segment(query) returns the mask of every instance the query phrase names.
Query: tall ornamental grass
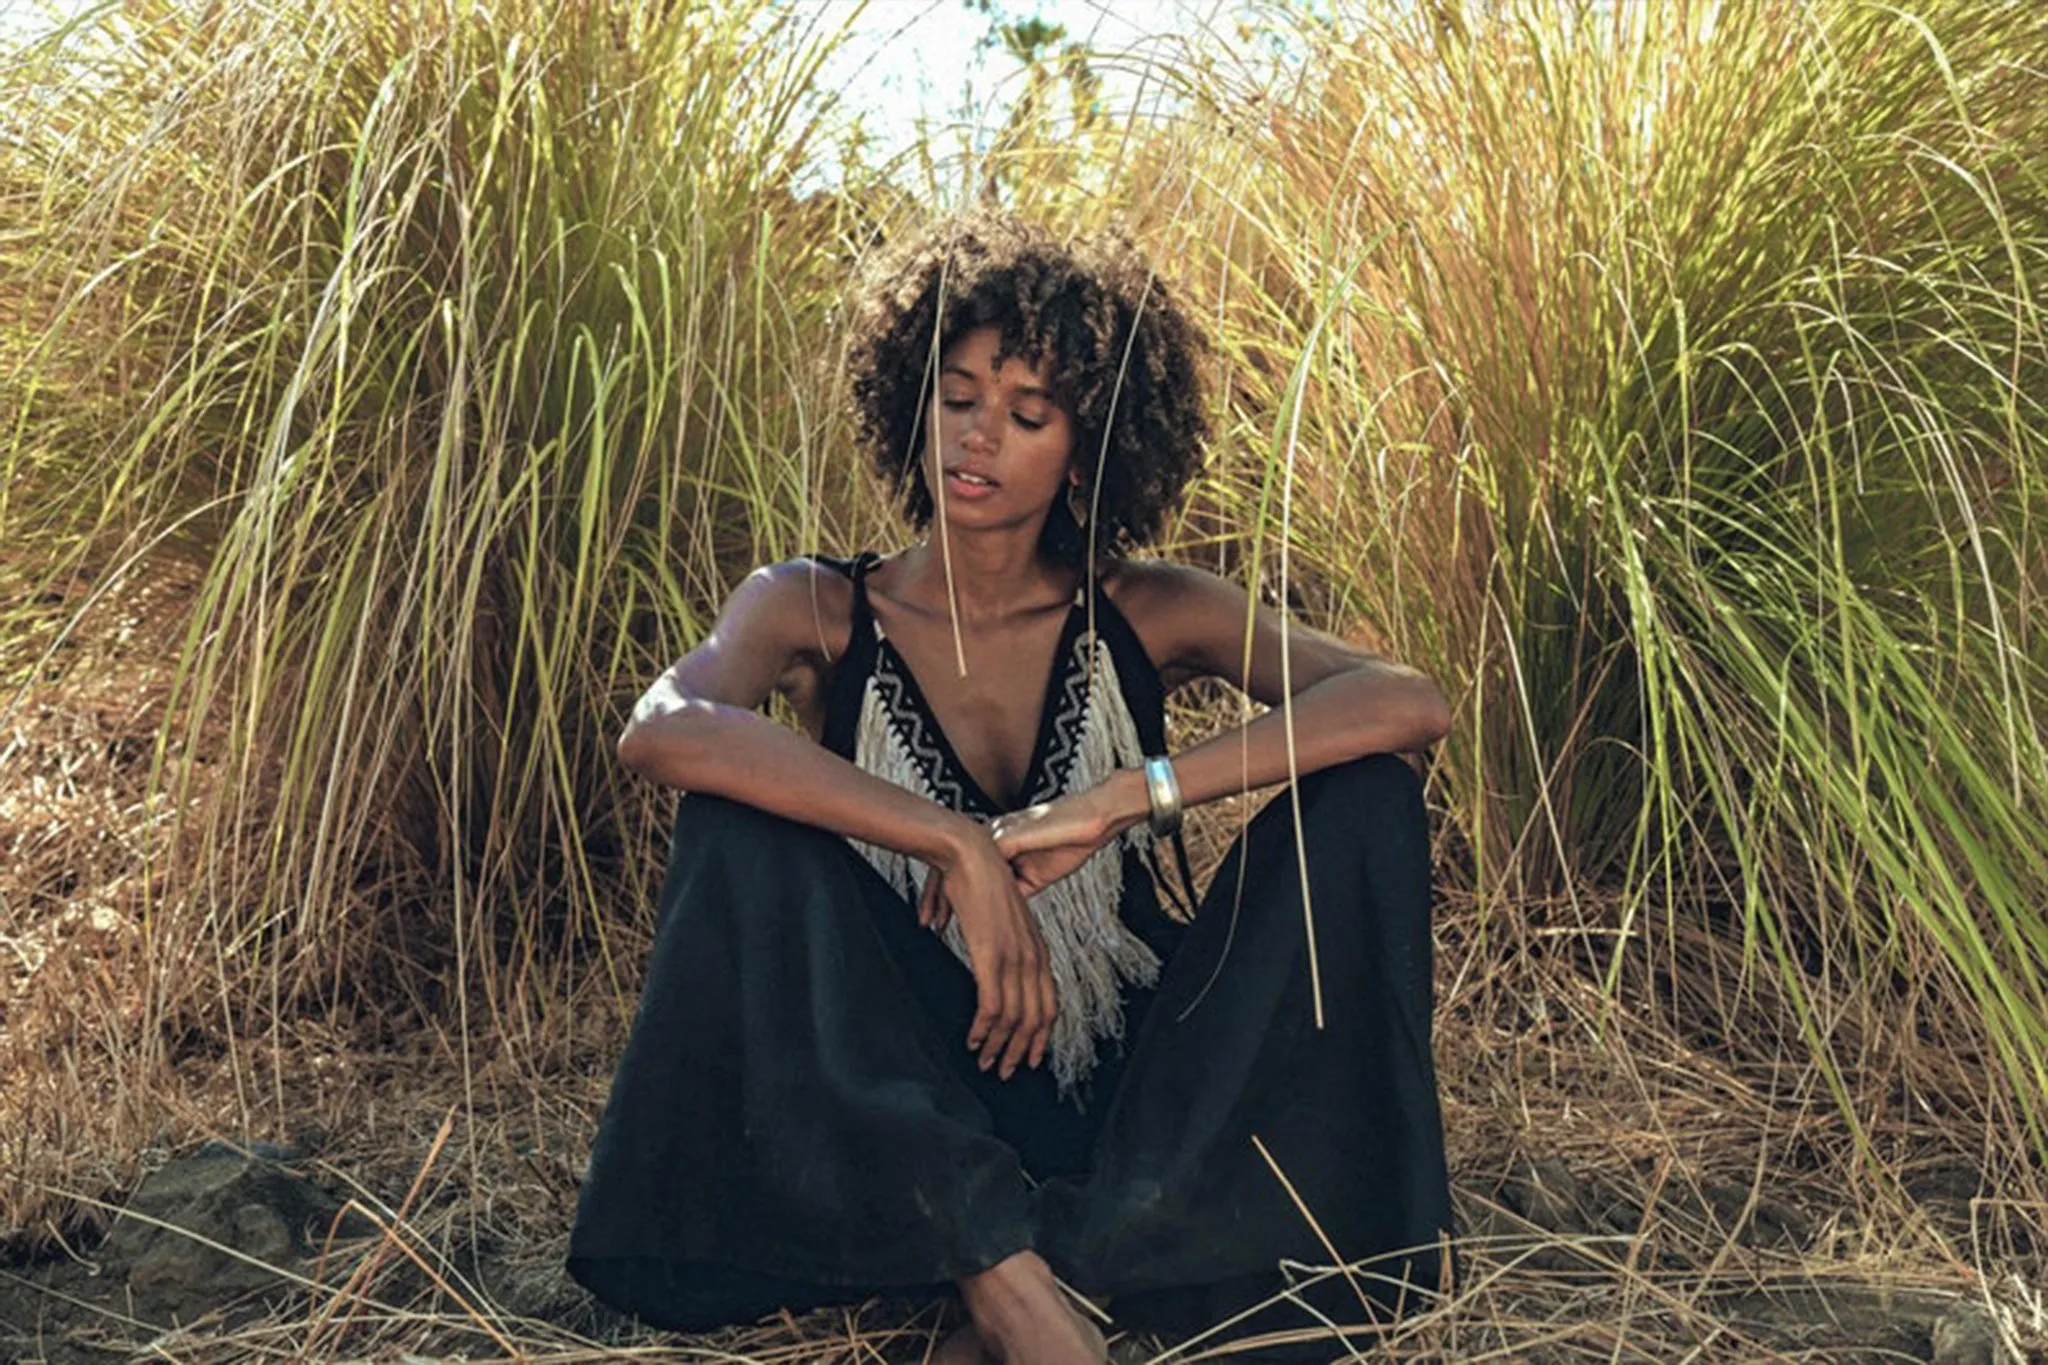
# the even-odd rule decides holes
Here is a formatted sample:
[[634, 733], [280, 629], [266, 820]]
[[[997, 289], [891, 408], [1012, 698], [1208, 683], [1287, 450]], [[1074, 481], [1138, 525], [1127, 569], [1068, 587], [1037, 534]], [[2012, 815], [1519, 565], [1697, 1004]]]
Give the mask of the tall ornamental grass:
[[[1458, 727], [1437, 762], [1459, 878], [1482, 898], [1481, 942], [1465, 965], [1515, 985], [1520, 956], [1570, 950], [1631, 999], [1658, 1001], [1692, 1038], [1752, 1055], [1809, 1048], [1854, 1128], [1883, 1112], [1956, 1114], [2008, 1139], [2048, 1137], [2047, 641], [2041, 628], [2048, 365], [2040, 292], [2047, 278], [2048, 8], [1956, 2], [1563, 5], [1500, 0], [1488, 4], [1348, 5], [1291, 31], [1303, 59], [1288, 82], [1252, 86], [1211, 69], [1184, 86], [1202, 170], [1154, 193], [1189, 202], [1166, 229], [1219, 317], [1235, 444], [1218, 487], [1262, 569], [1342, 620], [1368, 619], [1457, 692]], [[1726, 975], [1689, 951], [1702, 924], [1744, 949]]]
[[[631, 696], [692, 642], [740, 568], [842, 537], [865, 513], [848, 460], [815, 461], [843, 444], [827, 322], [869, 229], [857, 199], [797, 193], [828, 108], [812, 78], [835, 33], [761, 4], [551, 3], [198, 6], [143, 0], [90, 13], [72, 30], [16, 55], [12, 78], [38, 101], [5, 141], [5, 473], [0, 532], [11, 573], [37, 590], [13, 599], [6, 703], [66, 659], [62, 630], [182, 566], [196, 586], [164, 651], [176, 664], [154, 781], [177, 817], [153, 851], [129, 1065], [143, 1072], [195, 1028], [235, 1049], [300, 1008], [451, 1023], [538, 1062], [540, 1023], [590, 991], [630, 1002], [638, 962], [612, 952], [615, 928], [651, 907], [650, 794], [623, 785], [610, 751]], [[267, 1097], [245, 1084], [243, 1123]]]

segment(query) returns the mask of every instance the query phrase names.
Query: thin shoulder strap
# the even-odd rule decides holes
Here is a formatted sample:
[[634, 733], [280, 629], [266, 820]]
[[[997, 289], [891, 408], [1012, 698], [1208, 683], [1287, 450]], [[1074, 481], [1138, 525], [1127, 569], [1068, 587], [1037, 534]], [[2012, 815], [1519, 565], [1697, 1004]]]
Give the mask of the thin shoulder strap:
[[881, 557], [873, 551], [863, 551], [848, 560], [820, 559], [851, 579], [853, 597], [846, 651], [834, 666], [827, 692], [827, 715], [821, 741], [825, 747], [851, 760], [854, 753], [854, 738], [866, 683], [874, 664], [876, 629], [865, 583], [866, 574]]
[[850, 573], [853, 588], [852, 639], [859, 640], [876, 632], [875, 620], [868, 595], [866, 581], [867, 574], [882, 558], [877, 552], [870, 550], [858, 553], [851, 562]]

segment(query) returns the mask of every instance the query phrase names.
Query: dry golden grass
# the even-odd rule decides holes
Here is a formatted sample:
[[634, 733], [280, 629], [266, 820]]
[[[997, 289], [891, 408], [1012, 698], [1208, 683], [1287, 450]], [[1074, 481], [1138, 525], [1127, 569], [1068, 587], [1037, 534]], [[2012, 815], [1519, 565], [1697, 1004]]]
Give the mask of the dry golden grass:
[[[944, 1305], [883, 1303], [690, 1339], [640, 1330], [591, 1302], [561, 1271], [577, 1182], [629, 1018], [606, 990], [534, 1022], [512, 1047], [487, 1023], [459, 1037], [432, 1013], [364, 992], [353, 1006], [241, 1031], [236, 1011], [175, 1019], [137, 1056], [137, 1018], [153, 1008], [146, 774], [166, 678], [144, 616], [58, 687], [30, 688], [8, 718], [0, 817], [0, 935], [8, 956], [0, 1016], [0, 1131], [5, 1133], [11, 1303], [45, 1301], [60, 1344], [186, 1362], [322, 1359], [918, 1361], [943, 1333]], [[1787, 1029], [1787, 1014], [1726, 938], [1699, 924], [1641, 947], [1617, 1001], [1598, 982], [1606, 946], [1563, 905], [1531, 905], [1513, 941], [1465, 894], [1447, 893], [1439, 910], [1439, 1068], [1459, 1212], [1464, 1277], [1453, 1293], [1372, 1342], [1372, 1360], [1613, 1360], [1908, 1359], [1926, 1342], [1928, 1322], [1964, 1299], [1990, 1304], [2019, 1359], [2047, 1359], [2048, 1189], [2025, 1154], [1985, 1146], [2006, 1124], [1990, 1091], [1977, 1111], [1917, 1104], [1915, 1076], [1955, 1059], [1866, 997], [1822, 1000], [1841, 1037], [1862, 1040], [1856, 1099], [1881, 1164], [1873, 1168]], [[302, 1271], [298, 1289], [270, 1307], [219, 1304], [174, 1330], [48, 1297], [78, 1289], [63, 1278], [146, 1170], [207, 1136], [289, 1141], [383, 1230]], [[1692, 1021], [1744, 1016], [1725, 1001], [1706, 1011], [1687, 998], [1716, 980], [1750, 992], [1753, 1033], [1699, 1037]], [[1249, 805], [1205, 807], [1193, 845], [1204, 876]], [[1118, 1359], [1151, 1359], [1176, 1343], [1123, 1342]], [[624, 930], [620, 959], [635, 964], [646, 946]], [[1578, 900], [1589, 927], [1613, 920]], [[1205, 1359], [1198, 1342], [1171, 1359]]]

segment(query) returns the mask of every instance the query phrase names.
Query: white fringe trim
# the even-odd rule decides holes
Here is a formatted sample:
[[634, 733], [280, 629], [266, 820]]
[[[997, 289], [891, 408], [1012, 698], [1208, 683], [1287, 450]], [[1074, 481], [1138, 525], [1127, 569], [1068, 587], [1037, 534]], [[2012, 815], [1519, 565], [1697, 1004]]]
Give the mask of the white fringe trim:
[[[1058, 1005], [1048, 1051], [1060, 1094], [1069, 1095], [1096, 1066], [1098, 1040], [1123, 1038], [1124, 1013], [1120, 981], [1147, 988], [1157, 983], [1161, 963], [1156, 954], [1121, 920], [1124, 848], [1143, 851], [1150, 845], [1150, 829], [1141, 822], [1101, 849], [1074, 872], [1027, 901], [1046, 948]], [[1108, 647], [1092, 632], [1083, 632], [1074, 647], [1088, 655], [1085, 708], [1080, 738], [1060, 794], [1084, 791], [1104, 781], [1116, 768], [1139, 766], [1143, 753]], [[924, 768], [898, 732], [871, 676], [865, 684], [854, 757], [859, 768], [898, 786], [936, 800]], [[915, 903], [921, 898], [927, 874], [926, 864], [912, 856], [857, 840], [849, 840], [892, 887]], [[961, 961], [972, 964], [956, 919], [945, 929], [944, 939]]]

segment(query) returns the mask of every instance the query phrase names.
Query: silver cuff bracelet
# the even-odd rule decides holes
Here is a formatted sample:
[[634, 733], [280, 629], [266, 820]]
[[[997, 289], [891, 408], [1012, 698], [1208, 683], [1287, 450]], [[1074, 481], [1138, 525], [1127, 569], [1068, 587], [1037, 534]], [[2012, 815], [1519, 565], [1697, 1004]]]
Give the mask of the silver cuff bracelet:
[[1182, 808], [1179, 788], [1169, 757], [1158, 755], [1144, 758], [1144, 771], [1150, 810], [1150, 830], [1155, 837], [1165, 837], [1176, 833], [1181, 826]]

